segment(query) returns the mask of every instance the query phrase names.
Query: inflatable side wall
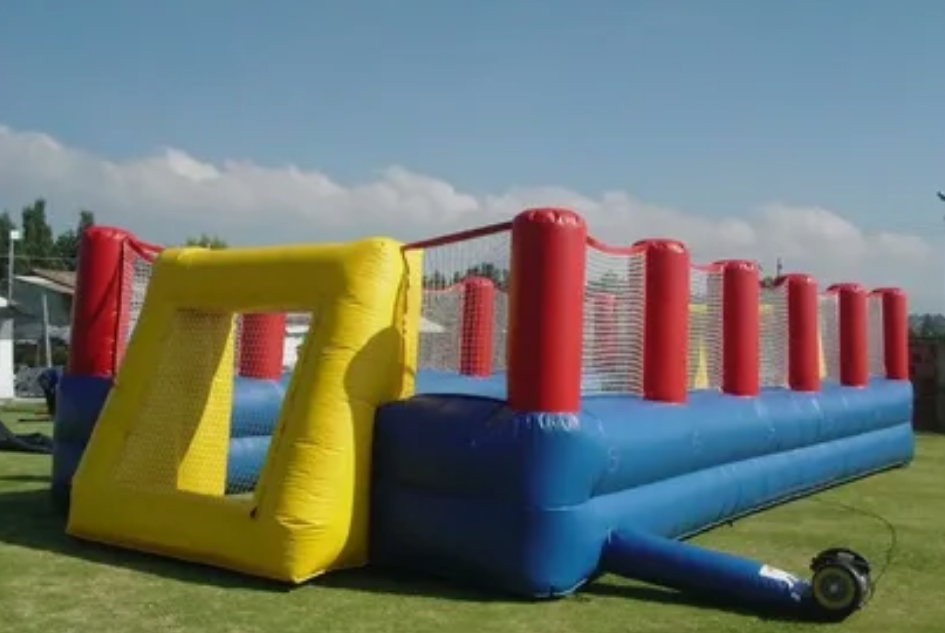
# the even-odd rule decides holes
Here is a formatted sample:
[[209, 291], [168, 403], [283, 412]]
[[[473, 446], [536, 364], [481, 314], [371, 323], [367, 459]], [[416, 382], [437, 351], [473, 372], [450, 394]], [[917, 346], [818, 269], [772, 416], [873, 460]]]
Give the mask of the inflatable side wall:
[[701, 394], [684, 406], [673, 406], [627, 397], [587, 399], [580, 414], [521, 414], [502, 401], [487, 397], [430, 395], [384, 406], [378, 417], [375, 442], [373, 560], [480, 583], [531, 596], [566, 594], [594, 575], [606, 541], [613, 531], [625, 529], [674, 538], [684, 537], [745, 514], [846, 481], [908, 462], [913, 454], [910, 383], [877, 379], [866, 388], [831, 386], [818, 393], [772, 391], [755, 400], [717, 394]]
[[[758, 269], [746, 262], [722, 262], [724, 280], [722, 373], [718, 388], [690, 392], [690, 265], [686, 251], [679, 243], [651, 241], [637, 246], [645, 249], [642, 377], [633, 396], [628, 389], [601, 395], [587, 395], [585, 314], [587, 249], [595, 246], [578, 217], [558, 210], [519, 215], [512, 229], [508, 373], [484, 378], [421, 371], [416, 397], [380, 409], [374, 447], [372, 558], [376, 563], [412, 568], [536, 597], [569, 593], [604, 568], [630, 574], [636, 549], [618, 546], [617, 533], [679, 538], [787, 500], [911, 461], [914, 449], [911, 422], [912, 392], [907, 373], [905, 299], [898, 290], [880, 290], [872, 296], [873, 322], [882, 324], [883, 332], [871, 332], [879, 347], [867, 340], [867, 293], [855, 285], [831, 286], [829, 299], [839, 315], [838, 338], [828, 341], [819, 335], [817, 283], [803, 274], [781, 278], [787, 335], [782, 386], [762, 387], [760, 377]], [[664, 569], [666, 583], [682, 587], [692, 549], [678, 549], [679, 562]], [[641, 558], [638, 577], [646, 580], [648, 566]]]

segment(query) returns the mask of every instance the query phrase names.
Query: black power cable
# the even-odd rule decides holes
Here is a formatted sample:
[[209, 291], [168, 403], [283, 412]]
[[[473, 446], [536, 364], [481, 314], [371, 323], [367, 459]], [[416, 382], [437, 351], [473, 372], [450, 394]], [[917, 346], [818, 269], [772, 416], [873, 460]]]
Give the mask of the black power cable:
[[893, 523], [877, 512], [869, 511], [851, 504], [814, 497], [810, 497], [807, 501], [829, 506], [868, 518], [884, 526], [889, 536], [889, 542], [884, 555], [883, 563], [875, 576], [871, 577], [869, 595], [863, 606], [867, 604], [875, 594], [879, 584], [894, 561], [898, 547], [898, 532], [896, 527]]

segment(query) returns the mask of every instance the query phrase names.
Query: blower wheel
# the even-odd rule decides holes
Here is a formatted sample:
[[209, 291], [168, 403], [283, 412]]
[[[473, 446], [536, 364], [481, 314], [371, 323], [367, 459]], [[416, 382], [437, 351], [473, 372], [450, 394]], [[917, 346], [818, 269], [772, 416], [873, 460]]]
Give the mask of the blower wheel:
[[810, 596], [815, 617], [828, 621], [840, 621], [845, 619], [864, 605], [870, 593], [870, 565], [864, 557], [851, 550], [843, 548], [833, 548], [821, 552], [812, 560], [810, 568], [813, 574], [810, 584]]

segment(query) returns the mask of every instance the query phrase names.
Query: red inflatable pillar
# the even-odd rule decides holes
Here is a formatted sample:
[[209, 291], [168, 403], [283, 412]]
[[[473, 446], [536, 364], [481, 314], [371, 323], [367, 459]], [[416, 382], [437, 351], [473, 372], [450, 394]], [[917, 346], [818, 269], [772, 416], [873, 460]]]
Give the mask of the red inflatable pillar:
[[866, 290], [858, 284], [852, 283], [830, 285], [828, 292], [837, 293], [839, 333], [840, 381], [843, 385], [858, 387], [866, 386], [869, 381], [869, 369], [868, 296]]
[[645, 399], [673, 403], [685, 403], [688, 391], [688, 341], [690, 289], [690, 259], [688, 251], [682, 243], [672, 240], [643, 240], [633, 245], [645, 249], [646, 265], [644, 289], [643, 395]]
[[806, 274], [791, 274], [781, 277], [778, 283], [786, 283], [788, 319], [787, 329], [788, 383], [792, 390], [801, 391], [820, 391], [820, 345], [819, 332], [818, 289], [816, 280]]
[[759, 270], [755, 262], [738, 260], [715, 262], [722, 267], [722, 392], [739, 396], [757, 396], [760, 391], [760, 295]]
[[493, 348], [495, 320], [495, 285], [490, 279], [479, 277], [471, 277], [464, 280], [463, 310], [461, 336], [460, 372], [467, 375], [480, 376], [489, 376], [492, 372]]
[[284, 343], [286, 334], [286, 315], [282, 313], [252, 313], [243, 315], [240, 339], [239, 372], [241, 376], [253, 378], [275, 380], [281, 377], [283, 370]]
[[117, 369], [117, 353], [124, 308], [122, 300], [122, 286], [124, 281], [123, 258], [124, 245], [131, 236], [127, 231], [111, 227], [93, 226], [86, 229], [80, 237], [78, 265], [72, 310], [71, 339], [67, 373], [75, 375], [99, 376], [108, 377], [113, 376]]
[[904, 292], [898, 288], [882, 288], [874, 291], [874, 294], [880, 294], [882, 298], [883, 330], [883, 348], [886, 377], [892, 380], [909, 380], [909, 356], [908, 313], [907, 298]]
[[515, 410], [572, 413], [580, 410], [582, 359], [583, 321], [587, 228], [582, 217], [571, 210], [544, 208], [524, 211], [513, 220], [511, 242], [511, 280], [509, 292], [508, 397], [510, 406]]

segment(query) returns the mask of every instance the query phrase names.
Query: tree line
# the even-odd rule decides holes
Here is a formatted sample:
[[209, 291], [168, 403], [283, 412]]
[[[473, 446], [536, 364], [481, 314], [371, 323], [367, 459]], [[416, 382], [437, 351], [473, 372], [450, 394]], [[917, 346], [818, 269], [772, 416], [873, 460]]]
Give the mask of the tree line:
[[[438, 270], [423, 277], [423, 287], [428, 290], [441, 289], [457, 284], [470, 277], [482, 277], [492, 280], [498, 289], [507, 290], [510, 278], [510, 272], [508, 268], [501, 267], [491, 263], [484, 262], [450, 273], [446, 273]], [[626, 285], [627, 280], [611, 270], [598, 277], [587, 282], [588, 289], [594, 292], [619, 294]], [[776, 279], [772, 276], [765, 276], [760, 281], [760, 286], [765, 289], [774, 287]]]
[[910, 334], [915, 337], [929, 339], [945, 339], [945, 315], [926, 313], [924, 314], [914, 314], [909, 316], [909, 322]]
[[14, 230], [20, 231], [19, 239], [14, 245], [14, 274], [28, 274], [35, 268], [71, 271], [75, 269], [78, 252], [79, 237], [86, 228], [95, 224], [94, 212], [83, 209], [79, 211], [75, 225], [57, 234], [48, 222], [45, 199], [39, 199], [21, 209], [18, 223], [11, 212], [6, 210], [0, 213], [0, 274], [4, 279], [9, 277], [9, 258], [11, 234]]
[[[19, 231], [19, 238], [14, 245], [13, 275], [26, 275], [37, 269], [61, 271], [75, 271], [77, 265], [80, 237], [83, 231], [96, 223], [94, 210], [79, 209], [73, 225], [59, 232], [52, 228], [47, 215], [47, 202], [39, 198], [21, 208], [18, 216], [7, 209], [0, 213], [0, 278], [9, 279], [9, 258], [11, 235], [12, 231]], [[217, 249], [227, 247], [227, 242], [217, 235], [202, 234], [185, 239], [184, 245]]]
[[457, 270], [452, 273], [447, 273], [437, 270], [423, 278], [423, 288], [427, 290], [443, 289], [459, 283], [470, 277], [477, 277], [489, 279], [494, 283], [497, 289], [504, 291], [508, 289], [510, 274], [509, 270], [491, 263], [484, 262], [468, 267], [463, 270]]

